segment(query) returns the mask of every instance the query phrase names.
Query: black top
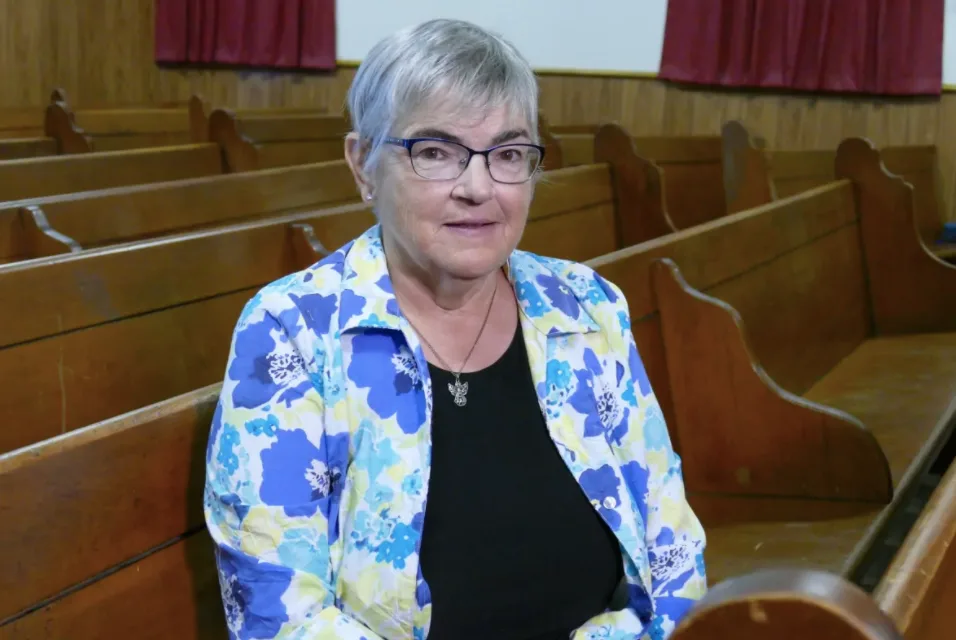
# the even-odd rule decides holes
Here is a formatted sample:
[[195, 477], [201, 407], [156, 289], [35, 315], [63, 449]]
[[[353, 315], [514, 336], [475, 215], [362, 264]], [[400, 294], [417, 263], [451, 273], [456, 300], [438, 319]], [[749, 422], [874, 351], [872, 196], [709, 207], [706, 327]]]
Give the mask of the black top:
[[434, 401], [431, 472], [421, 551], [421, 567], [432, 598], [432, 620], [428, 640], [471, 639], [567, 640], [572, 631], [605, 610], [623, 576], [623, 561], [618, 541], [586, 497], [552, 441], [538, 403], [520, 326], [504, 356], [485, 370], [461, 375], [461, 382], [468, 382], [467, 404], [457, 407], [447, 385], [455, 381], [451, 373], [430, 365]]

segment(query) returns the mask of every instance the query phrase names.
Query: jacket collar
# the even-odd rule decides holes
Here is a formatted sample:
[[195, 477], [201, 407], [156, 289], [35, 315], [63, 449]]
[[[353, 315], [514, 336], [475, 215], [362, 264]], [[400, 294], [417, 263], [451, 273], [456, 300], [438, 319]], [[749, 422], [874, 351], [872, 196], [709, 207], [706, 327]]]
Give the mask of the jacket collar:
[[[589, 333], [599, 330], [599, 326], [570, 288], [561, 268], [566, 262], [541, 258], [533, 254], [516, 250], [511, 255], [506, 266], [506, 274], [513, 287], [521, 312], [539, 333], [549, 336]], [[402, 330], [402, 316], [389, 274], [381, 237], [381, 225], [374, 225], [347, 247], [344, 259], [339, 303], [345, 316], [338, 329], [342, 332], [358, 329]], [[365, 301], [360, 310], [351, 307], [344, 297]]]

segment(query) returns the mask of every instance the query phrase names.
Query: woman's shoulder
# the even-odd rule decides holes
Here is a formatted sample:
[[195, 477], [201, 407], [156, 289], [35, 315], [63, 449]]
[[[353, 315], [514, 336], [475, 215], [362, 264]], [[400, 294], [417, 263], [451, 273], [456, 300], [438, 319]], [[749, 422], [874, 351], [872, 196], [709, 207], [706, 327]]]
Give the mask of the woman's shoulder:
[[574, 302], [601, 324], [600, 317], [610, 311], [615, 317], [620, 312], [627, 313], [627, 301], [621, 288], [604, 277], [590, 266], [579, 262], [545, 256], [517, 249], [512, 255], [510, 263], [516, 285], [525, 288], [531, 287], [540, 290], [546, 300], [559, 307], [567, 305], [558, 299], [556, 294], [563, 293], [572, 297]]
[[290, 324], [297, 325], [302, 321], [316, 333], [327, 333], [332, 316], [338, 308], [342, 290], [345, 259], [351, 242], [315, 264], [272, 281], [259, 289], [245, 305], [240, 315], [237, 329], [266, 317], [274, 320], [288, 330]]

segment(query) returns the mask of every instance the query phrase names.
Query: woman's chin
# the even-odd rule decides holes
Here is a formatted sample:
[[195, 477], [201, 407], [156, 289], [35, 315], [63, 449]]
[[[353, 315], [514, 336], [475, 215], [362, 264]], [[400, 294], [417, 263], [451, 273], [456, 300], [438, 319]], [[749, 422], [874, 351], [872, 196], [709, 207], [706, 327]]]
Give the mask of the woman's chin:
[[503, 266], [507, 261], [510, 251], [495, 249], [490, 248], [475, 249], [449, 253], [434, 261], [439, 268], [455, 278], [466, 280], [479, 279], [492, 273]]

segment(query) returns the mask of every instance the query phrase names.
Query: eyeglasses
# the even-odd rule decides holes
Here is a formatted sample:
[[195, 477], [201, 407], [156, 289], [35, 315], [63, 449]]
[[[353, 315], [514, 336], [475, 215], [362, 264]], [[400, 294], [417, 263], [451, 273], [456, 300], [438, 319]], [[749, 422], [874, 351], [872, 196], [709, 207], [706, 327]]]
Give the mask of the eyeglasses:
[[492, 179], [499, 183], [516, 184], [528, 181], [535, 173], [541, 165], [545, 149], [538, 145], [519, 143], [499, 145], [482, 151], [475, 150], [455, 142], [439, 138], [407, 138], [385, 138], [386, 143], [405, 148], [408, 152], [413, 170], [421, 177], [430, 180], [453, 180], [461, 176], [468, 167], [473, 156], [480, 155], [485, 157], [485, 161]]

